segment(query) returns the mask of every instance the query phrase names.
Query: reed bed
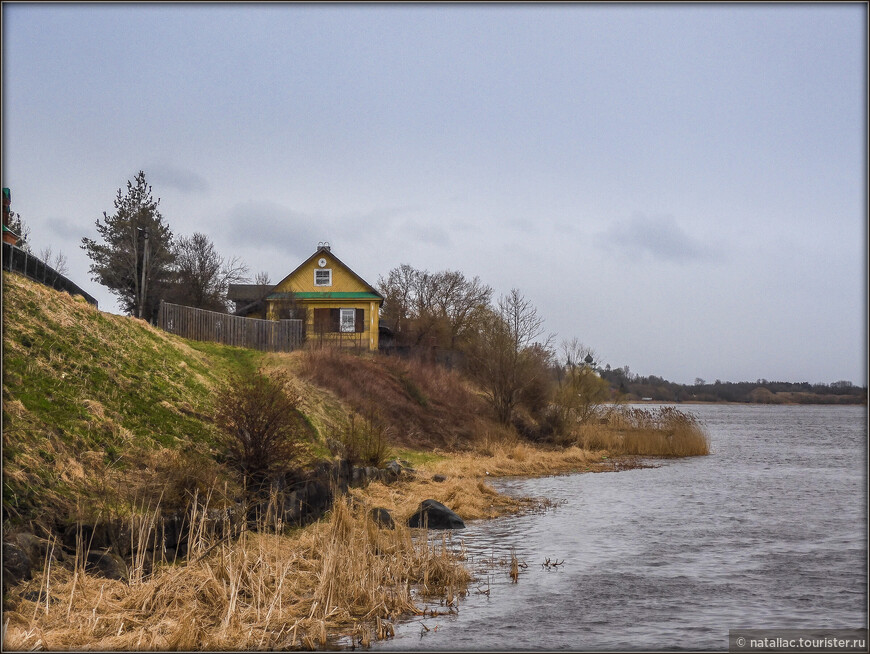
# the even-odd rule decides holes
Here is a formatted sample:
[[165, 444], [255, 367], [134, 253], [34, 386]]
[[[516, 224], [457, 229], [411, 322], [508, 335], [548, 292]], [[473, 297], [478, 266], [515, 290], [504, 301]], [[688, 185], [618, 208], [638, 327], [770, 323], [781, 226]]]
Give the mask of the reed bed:
[[443, 542], [439, 545], [399, 524], [393, 529], [379, 529], [369, 517], [367, 503], [337, 500], [327, 519], [288, 535], [247, 530], [231, 541], [204, 527], [205, 506], [193, 507], [190, 513], [191, 531], [188, 560], [177, 565], [156, 564], [146, 573], [141, 558], [127, 581], [110, 580], [90, 575], [77, 565], [72, 569], [52, 567], [50, 557], [42, 573], [10, 594], [4, 615], [3, 650], [192, 650], [323, 649], [343, 635], [362, 645], [392, 635], [392, 620], [403, 614], [420, 614], [414, 595], [451, 597], [463, 591], [471, 578], [458, 553]]
[[575, 443], [583, 448], [591, 450], [606, 450], [613, 455], [628, 455], [668, 457], [704, 456], [710, 453], [709, 439], [699, 419], [693, 414], [681, 411], [673, 407], [664, 407], [656, 409], [623, 408], [612, 413], [606, 424], [578, 425], [573, 435]]

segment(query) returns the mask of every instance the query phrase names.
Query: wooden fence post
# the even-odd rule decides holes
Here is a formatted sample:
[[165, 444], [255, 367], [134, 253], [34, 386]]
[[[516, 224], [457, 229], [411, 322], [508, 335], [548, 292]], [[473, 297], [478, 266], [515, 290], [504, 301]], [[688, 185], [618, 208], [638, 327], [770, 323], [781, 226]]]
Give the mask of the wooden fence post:
[[247, 318], [168, 303], [161, 301], [158, 313], [158, 326], [165, 331], [194, 340], [216, 342], [228, 345], [264, 351], [292, 351], [301, 345], [304, 327], [301, 320], [284, 320], [276, 321]]

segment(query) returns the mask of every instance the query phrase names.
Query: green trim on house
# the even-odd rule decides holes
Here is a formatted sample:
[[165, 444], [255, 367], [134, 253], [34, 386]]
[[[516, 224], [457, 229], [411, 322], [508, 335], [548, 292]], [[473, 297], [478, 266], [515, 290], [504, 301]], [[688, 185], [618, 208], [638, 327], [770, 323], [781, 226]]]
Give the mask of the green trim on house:
[[374, 293], [364, 292], [299, 292], [297, 293], [283, 292], [269, 294], [266, 299], [270, 300], [296, 298], [302, 300], [318, 300], [341, 299], [374, 300], [383, 301], [381, 296]]

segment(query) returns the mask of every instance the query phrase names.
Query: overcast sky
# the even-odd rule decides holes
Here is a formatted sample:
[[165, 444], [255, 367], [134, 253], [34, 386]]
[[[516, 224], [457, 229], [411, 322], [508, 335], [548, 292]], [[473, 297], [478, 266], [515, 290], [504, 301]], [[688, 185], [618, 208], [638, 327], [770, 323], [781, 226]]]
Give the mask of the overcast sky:
[[402, 263], [433, 271], [455, 269], [490, 284], [498, 296], [515, 287], [534, 303], [557, 340], [576, 336], [610, 365], [679, 382], [768, 380], [867, 383], [867, 4], [544, 5], [83, 5], [3, 3], [2, 185], [12, 189], [12, 207], [31, 227], [31, 246], [65, 252], [72, 279], [98, 299], [102, 310], [119, 312], [110, 292], [90, 280], [81, 237], [96, 237], [95, 222], [139, 169], [144, 170], [170, 228], [178, 235], [206, 232], [223, 255], [236, 256], [277, 282], [328, 240], [334, 253], [370, 283]]

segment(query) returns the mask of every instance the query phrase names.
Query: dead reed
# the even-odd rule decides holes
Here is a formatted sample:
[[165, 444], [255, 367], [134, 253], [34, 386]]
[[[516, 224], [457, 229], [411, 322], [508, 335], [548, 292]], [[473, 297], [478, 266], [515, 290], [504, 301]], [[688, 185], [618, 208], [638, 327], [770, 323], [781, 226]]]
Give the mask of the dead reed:
[[[207, 524], [208, 498], [192, 503], [188, 516], [190, 531], [187, 560], [179, 564], [159, 563], [145, 568], [145, 556], [135, 557], [129, 581], [109, 580], [91, 575], [77, 565], [73, 570], [52, 566], [50, 556], [42, 573], [9, 595], [5, 621], [3, 649], [195, 650], [323, 648], [343, 634], [358, 644], [391, 636], [393, 619], [402, 614], [419, 613], [412, 588], [422, 595], [450, 596], [467, 586], [470, 576], [458, 557], [446, 544], [432, 544], [425, 536], [415, 537], [399, 523], [394, 530], [379, 529], [368, 515], [368, 505], [339, 500], [326, 520], [286, 535], [269, 531], [265, 524], [257, 532], [244, 530], [236, 539], [228, 540], [214, 524]], [[144, 532], [135, 542], [148, 543], [151, 520], [141, 522]]]
[[606, 424], [579, 425], [573, 434], [576, 444], [587, 450], [606, 450], [613, 455], [629, 455], [671, 457], [700, 456], [709, 454], [710, 448], [709, 439], [699, 419], [693, 414], [681, 411], [673, 407], [663, 407], [655, 409], [642, 409], [623, 407], [612, 413]]
[[511, 548], [510, 555], [511, 560], [510, 565], [510, 570], [509, 575], [513, 583], [518, 583], [520, 566], [519, 561], [513, 548]]

